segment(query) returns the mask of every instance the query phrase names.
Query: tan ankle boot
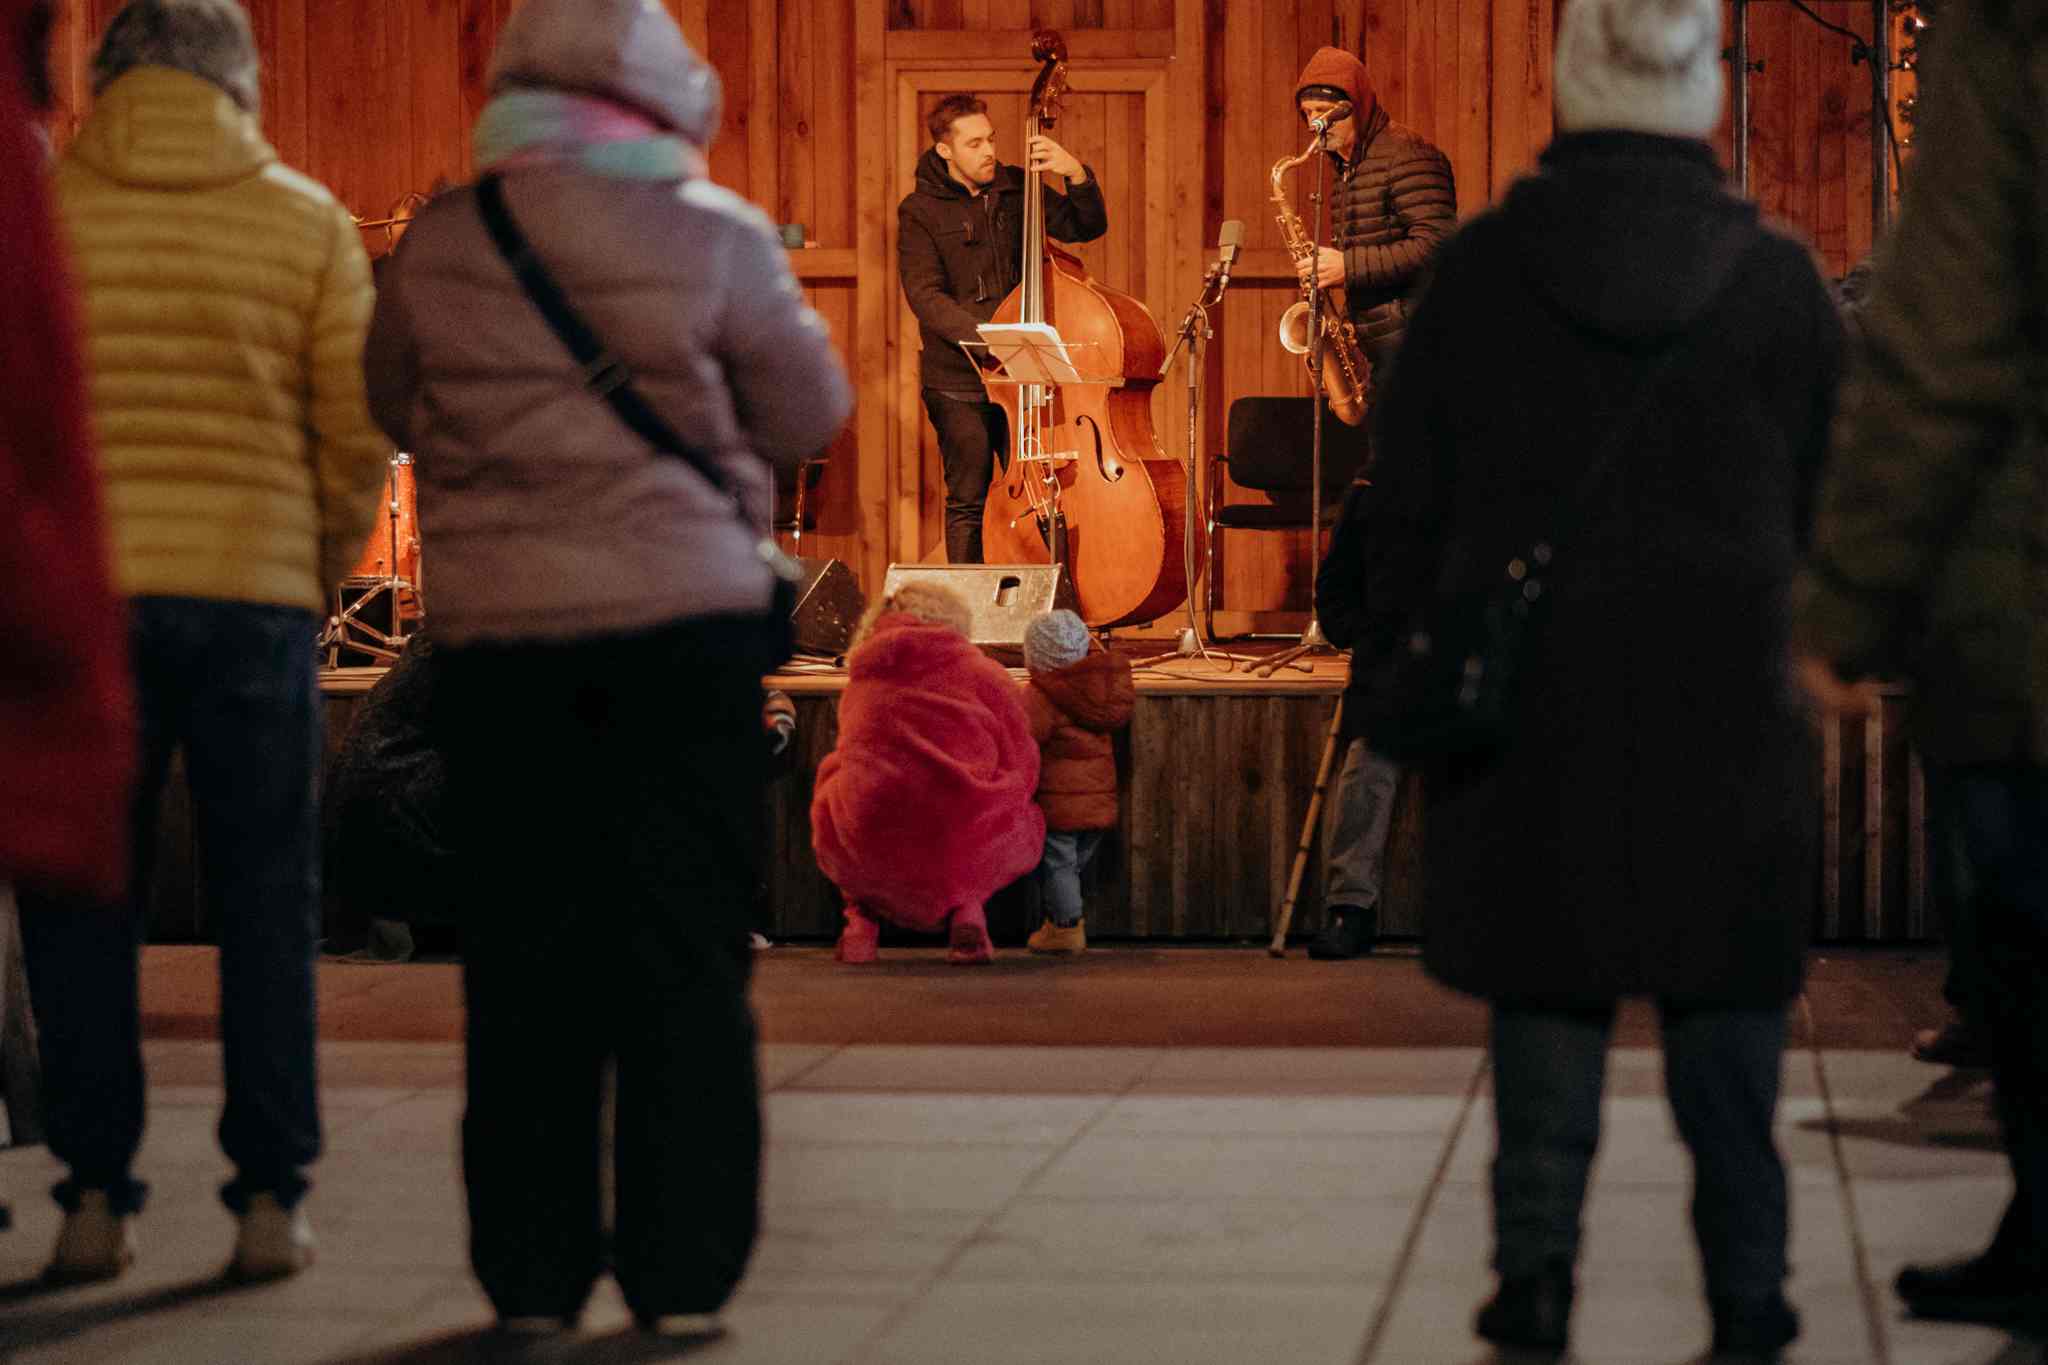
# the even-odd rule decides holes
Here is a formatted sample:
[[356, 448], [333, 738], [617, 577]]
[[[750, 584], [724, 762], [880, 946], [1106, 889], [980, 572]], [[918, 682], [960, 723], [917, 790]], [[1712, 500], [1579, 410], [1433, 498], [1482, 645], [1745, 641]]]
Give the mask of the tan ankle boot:
[[1053, 955], [1080, 955], [1087, 951], [1087, 943], [1084, 918], [1069, 926], [1061, 926], [1048, 919], [1027, 939], [1027, 948], [1034, 953]]
[[77, 1209], [66, 1214], [44, 1278], [50, 1284], [81, 1284], [112, 1279], [122, 1273], [134, 1260], [137, 1248], [132, 1215], [113, 1213], [106, 1190], [89, 1189], [80, 1191]]

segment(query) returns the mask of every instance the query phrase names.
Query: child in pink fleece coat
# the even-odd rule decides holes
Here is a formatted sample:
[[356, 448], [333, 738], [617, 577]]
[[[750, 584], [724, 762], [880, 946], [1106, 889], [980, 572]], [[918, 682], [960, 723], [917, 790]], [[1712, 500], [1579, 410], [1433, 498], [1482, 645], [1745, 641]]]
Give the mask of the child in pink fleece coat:
[[958, 596], [938, 585], [912, 583], [877, 605], [849, 659], [849, 683], [840, 702], [838, 747], [819, 766], [811, 811], [814, 850], [821, 869], [846, 898], [845, 923], [836, 951], [840, 962], [869, 963], [876, 959], [880, 919], [927, 933], [947, 926], [952, 963], [987, 963], [993, 956], [982, 905], [993, 892], [1037, 866], [1044, 841], [1044, 817], [1033, 798], [1039, 774], [1039, 754], [1018, 688], [1003, 669], [968, 641], [969, 613]]

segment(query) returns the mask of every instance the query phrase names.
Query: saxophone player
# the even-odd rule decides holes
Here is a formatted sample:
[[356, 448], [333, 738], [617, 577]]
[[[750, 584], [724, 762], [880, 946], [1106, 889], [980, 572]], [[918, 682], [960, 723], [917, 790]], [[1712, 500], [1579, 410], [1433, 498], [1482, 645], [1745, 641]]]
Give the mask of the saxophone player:
[[1352, 112], [1331, 122], [1325, 145], [1330, 158], [1328, 199], [1334, 245], [1321, 248], [1316, 266], [1322, 288], [1343, 287], [1360, 345], [1376, 374], [1393, 355], [1405, 325], [1405, 299], [1421, 278], [1432, 254], [1455, 228], [1457, 208], [1452, 168], [1445, 155], [1415, 132], [1391, 120], [1376, 98], [1363, 64], [1349, 52], [1326, 45], [1311, 57], [1297, 83], [1295, 102], [1304, 126], [1346, 103]]
[[[1456, 199], [1452, 170], [1445, 155], [1411, 130], [1393, 122], [1375, 97], [1362, 62], [1341, 48], [1323, 47], [1313, 55], [1298, 80], [1294, 99], [1304, 126], [1348, 104], [1350, 113], [1329, 120], [1326, 142], [1333, 245], [1321, 248], [1314, 266], [1323, 289], [1342, 288], [1359, 347], [1370, 364], [1369, 385], [1385, 374], [1405, 327], [1408, 294], [1418, 285], [1434, 252], [1456, 227]], [[1342, 764], [1326, 813], [1326, 924], [1309, 949], [1319, 959], [1349, 959], [1371, 951], [1378, 932], [1384, 856], [1400, 770], [1370, 748], [1350, 719], [1364, 708], [1347, 705]], [[1366, 500], [1362, 485], [1348, 495], [1315, 584], [1316, 616], [1327, 639], [1340, 649], [1356, 638], [1365, 603], [1362, 549]], [[1370, 672], [1369, 661], [1352, 661], [1353, 691]]]

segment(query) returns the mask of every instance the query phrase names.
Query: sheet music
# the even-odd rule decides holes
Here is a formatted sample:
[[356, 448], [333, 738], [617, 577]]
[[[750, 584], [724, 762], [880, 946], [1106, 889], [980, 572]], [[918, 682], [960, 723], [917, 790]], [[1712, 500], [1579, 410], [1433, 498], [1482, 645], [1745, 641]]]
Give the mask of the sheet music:
[[1068, 346], [1050, 323], [981, 324], [977, 328], [983, 343], [1002, 365], [1007, 377], [1014, 382], [1046, 385], [1086, 382], [1078, 372]]

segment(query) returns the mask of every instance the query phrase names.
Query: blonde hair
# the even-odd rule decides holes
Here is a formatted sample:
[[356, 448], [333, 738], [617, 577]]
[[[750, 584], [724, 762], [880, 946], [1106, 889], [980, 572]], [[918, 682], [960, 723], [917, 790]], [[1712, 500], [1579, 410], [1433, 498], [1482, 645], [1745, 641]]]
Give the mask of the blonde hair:
[[965, 601], [955, 592], [941, 584], [930, 582], [909, 582], [870, 606], [859, 622], [850, 647], [857, 647], [867, 639], [879, 618], [885, 614], [898, 613], [947, 627], [963, 636], [971, 635], [972, 615]]

